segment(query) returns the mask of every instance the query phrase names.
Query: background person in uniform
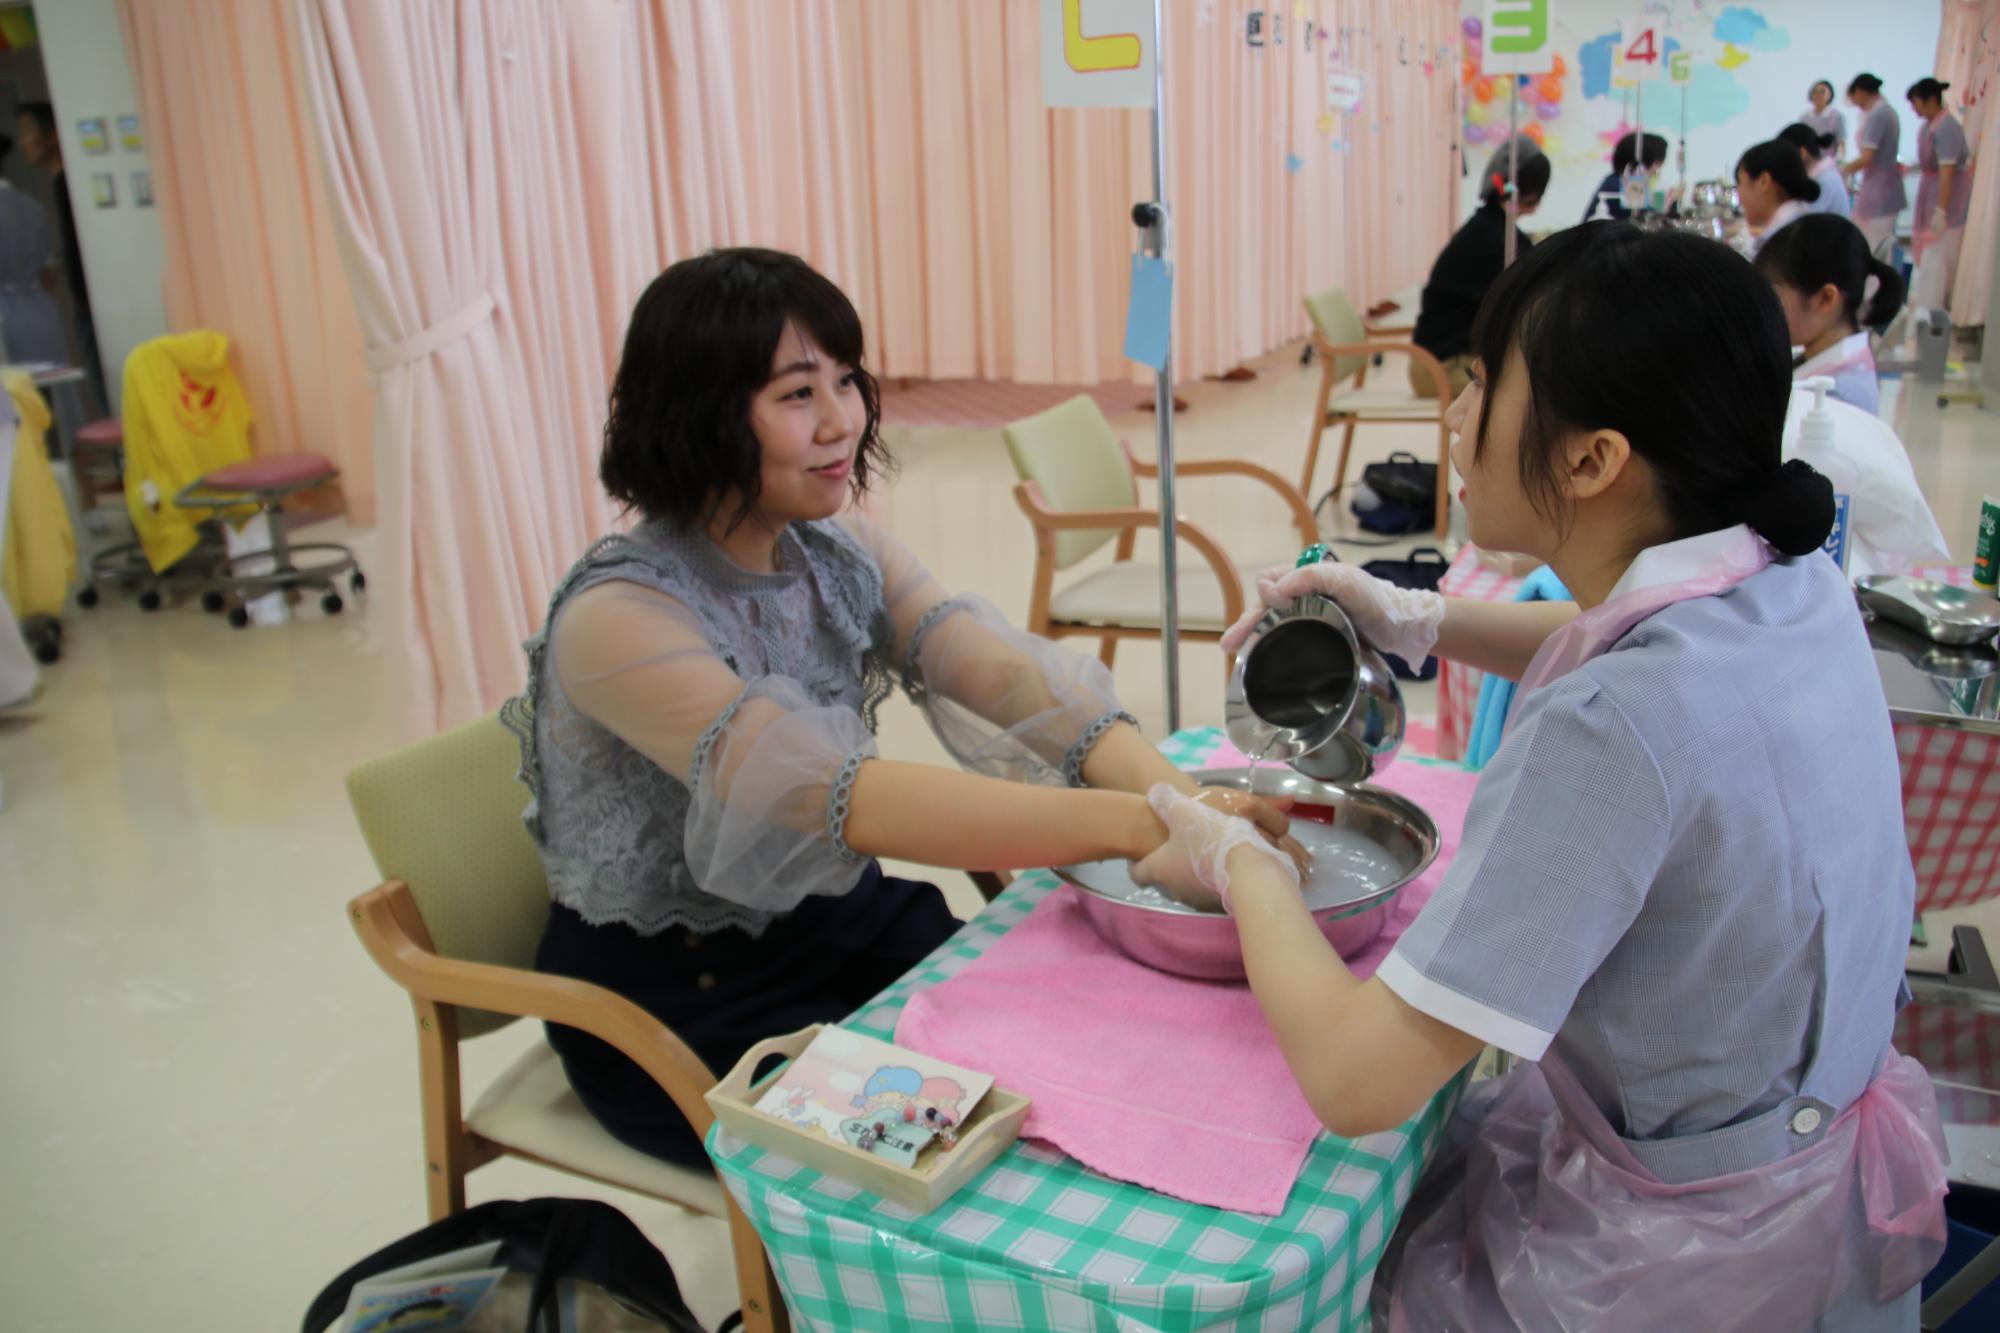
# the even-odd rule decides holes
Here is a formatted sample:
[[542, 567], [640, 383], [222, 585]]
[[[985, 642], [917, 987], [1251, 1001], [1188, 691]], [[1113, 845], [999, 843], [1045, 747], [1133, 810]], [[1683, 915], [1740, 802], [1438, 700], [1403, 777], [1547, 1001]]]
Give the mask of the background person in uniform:
[[[40, 204], [0, 178], [0, 339], [4, 339], [6, 360], [17, 363], [67, 361], [67, 342], [51, 289], [55, 279], [52, 265], [52, 242], [47, 217]], [[12, 151], [14, 141], [0, 134], [0, 165]]]
[[1972, 157], [1963, 125], [1946, 109], [1944, 95], [1950, 84], [1929, 76], [1910, 86], [1907, 96], [1920, 121], [1916, 140], [1920, 179], [1914, 213], [1916, 266], [1912, 287], [1912, 306], [1919, 310], [1946, 309], [1955, 276], [1972, 190]]
[[1857, 74], [1848, 87], [1848, 100], [1863, 113], [1856, 135], [1857, 156], [1842, 166], [1848, 176], [1861, 172], [1862, 179], [1853, 197], [1852, 218], [1869, 242], [1871, 251], [1879, 260], [1891, 261], [1896, 221], [1908, 200], [1897, 159], [1900, 142], [1900, 121], [1893, 107], [1881, 96], [1882, 80], [1871, 74]]
[[[1446, 370], [1453, 398], [1463, 391], [1469, 379], [1471, 330], [1481, 302], [1505, 267], [1507, 161], [1497, 154], [1482, 188], [1481, 204], [1438, 256], [1425, 285], [1412, 341], [1438, 358]], [[1520, 157], [1516, 219], [1536, 212], [1551, 178], [1551, 160], [1537, 149], [1532, 156]], [[1409, 379], [1413, 392], [1422, 397], [1435, 396], [1436, 388], [1427, 368], [1413, 358], [1409, 362]], [[1516, 228], [1517, 257], [1530, 249], [1533, 242]]]
[[23, 103], [16, 112], [18, 144], [27, 163], [50, 174], [64, 277], [70, 294], [76, 354], [98, 402], [109, 405], [76, 226], [53, 108], [48, 102]]

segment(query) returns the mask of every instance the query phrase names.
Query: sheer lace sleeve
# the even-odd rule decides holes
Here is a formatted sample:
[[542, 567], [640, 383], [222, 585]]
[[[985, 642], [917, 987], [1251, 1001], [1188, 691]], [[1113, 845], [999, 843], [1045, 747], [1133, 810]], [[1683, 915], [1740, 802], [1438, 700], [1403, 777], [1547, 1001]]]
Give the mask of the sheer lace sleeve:
[[950, 597], [902, 542], [874, 525], [852, 518], [847, 529], [874, 557], [881, 569], [892, 631], [889, 659], [902, 669], [906, 691], [925, 710], [936, 734], [954, 757], [969, 770], [1013, 780], [1082, 786], [1082, 766], [1092, 747], [1115, 722], [1132, 720], [1117, 703], [1109, 670], [1098, 661], [1011, 626], [993, 604], [975, 596]]
[[789, 678], [772, 676], [747, 685], [714, 648], [700, 619], [673, 596], [615, 580], [586, 589], [563, 607], [551, 635], [553, 667], [570, 703], [690, 789], [691, 799], [683, 843], [690, 873], [703, 891], [761, 911], [786, 911], [808, 896], [845, 893], [856, 882], [862, 861], [843, 842], [848, 793], [860, 763], [875, 754], [874, 740], [851, 709], [818, 706]]

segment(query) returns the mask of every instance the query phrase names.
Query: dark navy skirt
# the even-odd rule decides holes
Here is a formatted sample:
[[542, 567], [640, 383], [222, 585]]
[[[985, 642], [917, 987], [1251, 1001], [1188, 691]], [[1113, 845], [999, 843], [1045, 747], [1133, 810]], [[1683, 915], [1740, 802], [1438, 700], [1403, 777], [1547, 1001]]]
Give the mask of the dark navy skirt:
[[[570, 908], [554, 904], [535, 959], [538, 970], [597, 983], [638, 1003], [673, 1029], [721, 1078], [748, 1048], [765, 1038], [845, 1018], [918, 963], [960, 926], [934, 885], [886, 877], [872, 861], [854, 889], [844, 896], [811, 896], [756, 938], [737, 928], [701, 935], [675, 927], [647, 937], [622, 924], [591, 925]], [[701, 1141], [663, 1091], [639, 1067], [606, 1043], [576, 1030], [550, 1023], [546, 1032], [583, 1104], [615, 1137], [635, 1148], [681, 1165], [707, 1165]]]

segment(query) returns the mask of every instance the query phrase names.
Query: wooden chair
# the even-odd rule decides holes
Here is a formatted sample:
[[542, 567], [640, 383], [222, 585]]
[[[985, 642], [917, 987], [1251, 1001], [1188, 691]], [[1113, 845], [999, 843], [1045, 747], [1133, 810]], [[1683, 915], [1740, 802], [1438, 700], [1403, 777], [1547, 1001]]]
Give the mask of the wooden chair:
[[465, 1174], [506, 1154], [649, 1196], [728, 1221], [746, 1330], [787, 1330], [790, 1323], [761, 1240], [712, 1172], [675, 1166], [623, 1145], [596, 1123], [570, 1088], [557, 1055], [541, 1040], [483, 1091], [469, 1113], [461, 1114], [458, 1045], [524, 1018], [557, 1022], [592, 1034], [617, 1048], [649, 1073], [694, 1126], [705, 1132], [713, 1117], [702, 1096], [717, 1080], [701, 1059], [669, 1029], [636, 1004], [595, 984], [535, 972], [531, 964], [550, 905], [541, 860], [520, 819], [529, 794], [517, 777], [519, 745], [492, 716], [358, 767], [347, 778], [350, 803], [385, 882], [352, 900], [347, 910], [356, 931], [375, 963], [410, 994], [416, 1018], [429, 1215], [435, 1221], [465, 1207]]
[[[1436, 535], [1441, 539], [1448, 535], [1450, 476], [1450, 434], [1443, 417], [1453, 398], [1446, 371], [1436, 357], [1411, 342], [1390, 340], [1371, 334], [1342, 290], [1335, 288], [1304, 298], [1304, 305], [1313, 326], [1312, 341], [1321, 362], [1321, 380], [1311, 434], [1298, 491], [1309, 497], [1324, 430], [1333, 424], [1345, 427], [1331, 494], [1338, 498], [1344, 487], [1355, 431], [1361, 423], [1437, 423], [1439, 478], [1436, 501]], [[1369, 362], [1376, 355], [1411, 357], [1424, 366], [1435, 380], [1437, 398], [1424, 398], [1404, 387], [1364, 385]]]
[[[1161, 637], [1160, 567], [1132, 559], [1138, 531], [1158, 527], [1158, 511], [1139, 507], [1138, 480], [1158, 477], [1158, 466], [1138, 461], [1116, 435], [1093, 398], [1080, 395], [1044, 412], [1003, 428], [1002, 435], [1021, 482], [1013, 489], [1018, 504], [1035, 529], [1037, 556], [1027, 628], [1050, 638], [1084, 634], [1101, 638], [1101, 660], [1111, 666], [1120, 639]], [[1215, 643], [1244, 610], [1244, 588], [1254, 575], [1254, 567], [1237, 568], [1207, 531], [1181, 518], [1177, 535], [1200, 555], [1207, 569], [1185, 563], [1179, 569], [1179, 624], [1182, 638]], [[1278, 492], [1304, 547], [1318, 540], [1312, 513], [1302, 494], [1269, 469], [1241, 460], [1212, 460], [1176, 463], [1176, 480], [1229, 475], [1251, 478]], [[1055, 577], [1116, 539], [1115, 563], [1056, 590]]]

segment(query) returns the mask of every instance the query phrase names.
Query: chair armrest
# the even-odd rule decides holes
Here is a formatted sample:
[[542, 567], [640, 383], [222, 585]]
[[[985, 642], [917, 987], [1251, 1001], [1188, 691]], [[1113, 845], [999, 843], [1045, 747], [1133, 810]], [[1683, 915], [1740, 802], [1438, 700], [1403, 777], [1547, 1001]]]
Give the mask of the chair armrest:
[[1413, 342], [1370, 341], [1353, 344], [1332, 344], [1316, 333], [1313, 340], [1318, 353], [1330, 360], [1342, 356], [1402, 355], [1410, 357], [1426, 367], [1435, 384], [1441, 411], [1449, 406], [1455, 397], [1451, 392], [1449, 377], [1438, 358]]
[[578, 1029], [606, 1042], [639, 1065], [663, 1089], [698, 1133], [705, 1133], [714, 1116], [702, 1095], [718, 1081], [703, 1060], [667, 1026], [634, 1002], [592, 982], [515, 968], [441, 957], [430, 947], [420, 914], [406, 884], [393, 879], [351, 900], [348, 911], [358, 937], [378, 966], [415, 998], [551, 1022]]
[[[1318, 541], [1317, 529], [1310, 505], [1300, 492], [1272, 470], [1244, 460], [1202, 460], [1175, 463], [1175, 478], [1233, 475], [1253, 479], [1275, 491], [1287, 506], [1301, 537], [1301, 546], [1310, 546]], [[1144, 462], [1138, 459], [1127, 442], [1121, 440], [1120, 444], [1136, 477], [1155, 480], [1160, 473], [1157, 464]]]
[[[1018, 506], [1036, 527], [1044, 531], [1081, 530], [1133, 530], [1158, 527], [1159, 512], [1138, 508], [1095, 510], [1053, 511], [1047, 508], [1034, 481], [1023, 481], [1013, 488]], [[1231, 624], [1243, 614], [1243, 592], [1239, 574], [1215, 539], [1191, 520], [1180, 518], [1176, 521], [1176, 537], [1193, 546], [1203, 555], [1223, 590], [1225, 622]]]

